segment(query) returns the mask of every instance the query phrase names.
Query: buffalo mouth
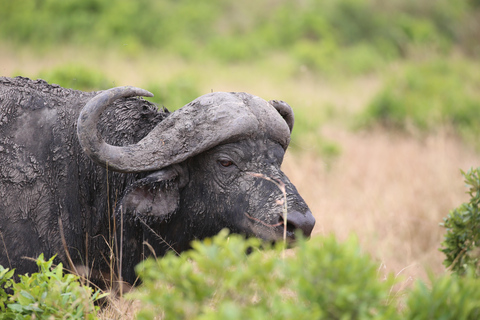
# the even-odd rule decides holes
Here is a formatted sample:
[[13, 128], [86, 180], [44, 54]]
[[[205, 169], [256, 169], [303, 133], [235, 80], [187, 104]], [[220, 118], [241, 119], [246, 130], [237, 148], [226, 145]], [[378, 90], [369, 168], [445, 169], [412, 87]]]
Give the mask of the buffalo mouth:
[[286, 223], [283, 214], [278, 214], [278, 222], [271, 224], [250, 216], [246, 212], [245, 214], [249, 221], [254, 235], [262, 239], [278, 241], [284, 238], [289, 241], [294, 241], [296, 237], [295, 235], [299, 230], [305, 237], [309, 238], [315, 224], [315, 219], [309, 210], [303, 214], [297, 211], [288, 212], [286, 216]]
[[[287, 216], [287, 220], [286, 224], [283, 216], [280, 216], [279, 219], [280, 221], [276, 227], [276, 233], [279, 234], [279, 232], [282, 236], [286, 235], [286, 238], [290, 239], [295, 240], [295, 234], [297, 230], [300, 230], [294, 224], [289, 221], [288, 220], [288, 214]], [[310, 235], [306, 235], [307, 237]]]

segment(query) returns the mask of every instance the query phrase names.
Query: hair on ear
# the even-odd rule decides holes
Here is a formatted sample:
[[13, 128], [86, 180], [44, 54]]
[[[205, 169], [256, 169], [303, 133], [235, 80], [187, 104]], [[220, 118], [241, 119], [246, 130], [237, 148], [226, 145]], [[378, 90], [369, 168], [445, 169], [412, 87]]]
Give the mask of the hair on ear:
[[116, 218], [122, 214], [127, 219], [135, 219], [136, 217], [151, 221], [151, 220], [160, 221], [168, 220], [178, 209], [180, 197], [180, 190], [185, 185], [188, 178], [180, 165], [165, 168], [135, 182], [126, 189], [115, 211]]

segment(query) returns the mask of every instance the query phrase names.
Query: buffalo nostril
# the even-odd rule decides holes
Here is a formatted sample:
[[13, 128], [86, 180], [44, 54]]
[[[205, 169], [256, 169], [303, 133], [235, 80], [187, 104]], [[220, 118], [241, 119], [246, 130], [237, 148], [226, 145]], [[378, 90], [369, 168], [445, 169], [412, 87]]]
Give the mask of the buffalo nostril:
[[[298, 229], [303, 232], [304, 236], [309, 237], [312, 231], [315, 224], [315, 219], [309, 209], [306, 213], [301, 213], [297, 211], [287, 212], [287, 230], [292, 232]], [[283, 222], [283, 217], [281, 217], [281, 221]]]

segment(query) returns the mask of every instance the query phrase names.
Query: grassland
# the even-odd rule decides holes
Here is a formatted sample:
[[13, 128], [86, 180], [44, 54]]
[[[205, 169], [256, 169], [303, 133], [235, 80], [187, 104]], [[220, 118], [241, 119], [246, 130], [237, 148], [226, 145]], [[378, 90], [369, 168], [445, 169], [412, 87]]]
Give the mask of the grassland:
[[[333, 1], [327, 1], [331, 16], [309, 23], [308, 1], [299, 9], [306, 24], [291, 26], [297, 33], [290, 37], [287, 29], [269, 39], [269, 25], [255, 26], [255, 22], [266, 18], [267, 8], [261, 7], [256, 15], [247, 14], [253, 3], [248, 2], [243, 10], [235, 4], [226, 9], [224, 18], [217, 20], [212, 31], [224, 30], [220, 37], [203, 37], [200, 44], [186, 46], [181, 37], [164, 43], [149, 43], [147, 39], [136, 39], [134, 32], [115, 38], [105, 46], [99, 45], [100, 38], [90, 41], [80, 34], [71, 41], [56, 42], [49, 38], [45, 46], [38, 45], [38, 39], [32, 39], [31, 45], [20, 44], [21, 40], [4, 36], [0, 46], [0, 76], [21, 75], [34, 78], [41, 76], [52, 83], [58, 80], [51, 70], [74, 70], [70, 77], [73, 87], [83, 75], [75, 73], [78, 68], [101, 75], [100, 86], [134, 85], [147, 88], [157, 94], [154, 101], [174, 110], [199, 95], [213, 91], [246, 91], [266, 99], [283, 99], [293, 107], [297, 118], [292, 144], [283, 168], [308, 203], [317, 221], [312, 237], [333, 233], [341, 240], [354, 233], [359, 238], [362, 248], [378, 260], [379, 273], [390, 272], [405, 276], [402, 285], [407, 288], [415, 279], [426, 279], [428, 272], [444, 274], [443, 255], [438, 251], [445, 230], [439, 225], [448, 212], [468, 199], [460, 171], [479, 166], [478, 139], [478, 111], [480, 107], [478, 48], [474, 46], [475, 28], [454, 28], [462, 18], [474, 25], [475, 9], [466, 17], [465, 1], [454, 10], [444, 1], [426, 1], [424, 7], [411, 2], [392, 1], [378, 7], [372, 25], [364, 16], [378, 1], [337, 1], [356, 9], [359, 34], [349, 31], [348, 23], [336, 29], [331, 38], [327, 37], [337, 12]], [[137, 303], [122, 301], [103, 311], [103, 318], [132, 317]], [[274, 17], [290, 23], [283, 8], [285, 1], [272, 1], [277, 9]], [[388, 24], [390, 18], [393, 25], [382, 34], [377, 30]], [[182, 32], [191, 38], [195, 36], [187, 26]], [[411, 38], [396, 37], [400, 29]], [[431, 60], [441, 61], [431, 69]], [[262, 38], [265, 43], [249, 46]], [[237, 47], [233, 39], [241, 39]], [[320, 25], [320, 30], [308, 29]]]
[[[297, 127], [303, 134], [295, 140], [284, 164], [284, 170], [305, 198], [317, 220], [313, 235], [334, 233], [341, 240], [353, 233], [358, 236], [363, 249], [378, 260], [380, 270], [406, 275], [406, 284], [417, 278], [426, 279], [427, 270], [439, 274], [445, 272], [442, 263], [444, 258], [438, 250], [445, 230], [438, 225], [450, 210], [468, 200], [460, 170], [480, 165], [480, 154], [445, 127], [427, 134], [419, 134], [391, 131], [386, 128], [352, 130], [351, 126], [357, 116], [381, 89], [383, 75], [377, 74], [332, 81], [318, 79], [309, 74], [278, 78], [269, 71], [278, 61], [258, 65], [240, 64], [225, 66], [211, 62], [201, 65], [191, 65], [172, 56], [158, 57], [153, 51], [135, 59], [125, 59], [113, 52], [83, 52], [66, 47], [51, 55], [32, 55], [27, 52], [16, 53], [4, 49], [0, 51], [2, 74], [13, 75], [19, 73], [31, 77], [45, 69], [69, 63], [83, 63], [103, 73], [110, 79], [116, 79], [111, 85], [141, 85], [153, 81], [162, 83], [191, 73], [200, 94], [215, 91], [248, 91], [268, 99], [285, 99], [300, 113], [307, 114], [313, 113], [317, 122], [309, 126], [311, 133]], [[336, 150], [333, 155], [328, 151], [318, 150], [314, 143], [333, 145]]]

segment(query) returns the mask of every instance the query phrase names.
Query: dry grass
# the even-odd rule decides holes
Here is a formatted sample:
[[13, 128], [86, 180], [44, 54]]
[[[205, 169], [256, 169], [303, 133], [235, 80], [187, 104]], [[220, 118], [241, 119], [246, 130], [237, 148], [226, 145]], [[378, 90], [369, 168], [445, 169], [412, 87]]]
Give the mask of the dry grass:
[[123, 298], [110, 298], [107, 306], [101, 309], [98, 315], [99, 319], [119, 319], [124, 320], [135, 319], [135, 316], [141, 306], [139, 301], [131, 300], [127, 300]]
[[368, 133], [354, 133], [334, 128], [325, 131], [325, 135], [341, 145], [342, 154], [328, 166], [320, 158], [303, 154], [290, 155], [285, 161], [284, 170], [299, 190], [309, 205], [317, 221], [312, 236], [333, 233], [341, 240], [353, 233], [357, 235], [363, 248], [382, 263], [386, 270], [403, 274], [412, 278], [424, 278], [428, 270], [438, 274], [444, 270], [442, 264], [443, 256], [438, 250], [445, 230], [439, 224], [449, 211], [468, 199], [460, 170], [480, 165], [480, 156], [462, 145], [458, 140], [445, 134], [433, 135], [421, 140], [411, 137], [402, 136], [379, 131]]

